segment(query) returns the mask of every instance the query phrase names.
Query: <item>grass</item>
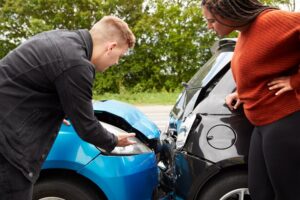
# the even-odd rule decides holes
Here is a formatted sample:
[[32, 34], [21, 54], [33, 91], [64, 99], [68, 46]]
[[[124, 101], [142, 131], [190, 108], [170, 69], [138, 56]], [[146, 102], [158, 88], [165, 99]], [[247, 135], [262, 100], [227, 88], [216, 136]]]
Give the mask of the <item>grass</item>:
[[175, 102], [180, 92], [175, 92], [171, 93], [167, 92], [147, 92], [137, 93], [123, 92], [125, 93], [118, 94], [110, 93], [106, 93], [102, 95], [95, 95], [93, 98], [96, 100], [110, 100], [112, 99], [121, 101], [136, 105], [173, 105]]

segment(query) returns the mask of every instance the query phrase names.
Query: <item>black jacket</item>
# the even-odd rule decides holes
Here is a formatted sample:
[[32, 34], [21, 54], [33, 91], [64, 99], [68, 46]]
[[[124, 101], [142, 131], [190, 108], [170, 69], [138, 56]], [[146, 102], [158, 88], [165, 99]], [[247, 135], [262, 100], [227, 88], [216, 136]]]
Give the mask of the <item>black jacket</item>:
[[67, 115], [79, 135], [82, 139], [106, 150], [110, 151], [116, 146], [117, 138], [103, 128], [95, 117], [92, 106], [92, 87], [95, 74], [94, 65], [90, 62], [93, 46], [91, 36], [87, 30], [70, 31], [62, 30], [56, 30], [42, 33], [35, 36], [22, 44], [3, 58], [0, 62], [0, 153], [25, 175], [30, 181], [35, 182], [38, 177], [41, 166], [47, 155], [58, 133], [63, 118]]

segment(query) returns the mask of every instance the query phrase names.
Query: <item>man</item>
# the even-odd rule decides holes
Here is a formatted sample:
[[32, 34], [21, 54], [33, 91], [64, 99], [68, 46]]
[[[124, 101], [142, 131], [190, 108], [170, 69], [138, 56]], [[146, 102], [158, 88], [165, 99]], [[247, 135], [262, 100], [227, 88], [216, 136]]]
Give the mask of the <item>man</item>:
[[119, 60], [128, 50], [134, 46], [135, 38], [133, 34], [126, 23], [117, 17], [106, 16], [93, 26], [91, 30], [80, 30], [74, 31], [58, 30], [41, 33], [33, 37], [19, 46], [0, 61], [0, 200], [30, 200], [32, 196], [32, 188], [38, 177], [42, 165], [58, 133], [61, 123], [65, 116], [69, 118], [77, 132], [82, 139], [95, 145], [107, 151], [112, 151], [115, 146], [126, 146], [134, 143], [129, 140], [134, 134], [115, 136], [104, 129], [95, 117], [92, 106], [92, 86], [96, 71], [102, 72], [112, 65], [117, 64]]

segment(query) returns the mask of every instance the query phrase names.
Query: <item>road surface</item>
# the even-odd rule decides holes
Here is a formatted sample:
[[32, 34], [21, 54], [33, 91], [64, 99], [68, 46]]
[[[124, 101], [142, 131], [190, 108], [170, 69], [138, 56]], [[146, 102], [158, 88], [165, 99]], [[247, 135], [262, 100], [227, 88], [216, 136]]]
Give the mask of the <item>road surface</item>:
[[173, 107], [173, 105], [158, 105], [140, 106], [138, 105], [134, 107], [136, 107], [141, 111], [152, 121], [156, 124], [161, 131], [163, 131], [165, 130], [168, 123], [169, 118], [169, 114], [171, 110]]

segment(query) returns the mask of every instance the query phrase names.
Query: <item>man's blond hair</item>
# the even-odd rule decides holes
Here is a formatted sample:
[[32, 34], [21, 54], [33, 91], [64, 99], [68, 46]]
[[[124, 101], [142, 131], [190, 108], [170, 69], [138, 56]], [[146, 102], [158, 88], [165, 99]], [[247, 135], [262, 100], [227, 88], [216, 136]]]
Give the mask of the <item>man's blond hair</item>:
[[128, 24], [119, 18], [114, 16], [105, 16], [99, 21], [94, 25], [90, 31], [93, 35], [98, 35], [95, 37], [101, 37], [102, 40], [107, 40], [105, 41], [112, 40], [116, 40], [120, 43], [123, 44], [127, 44], [129, 48], [133, 48], [135, 44], [135, 40], [136, 40], [134, 35], [128, 26]]

